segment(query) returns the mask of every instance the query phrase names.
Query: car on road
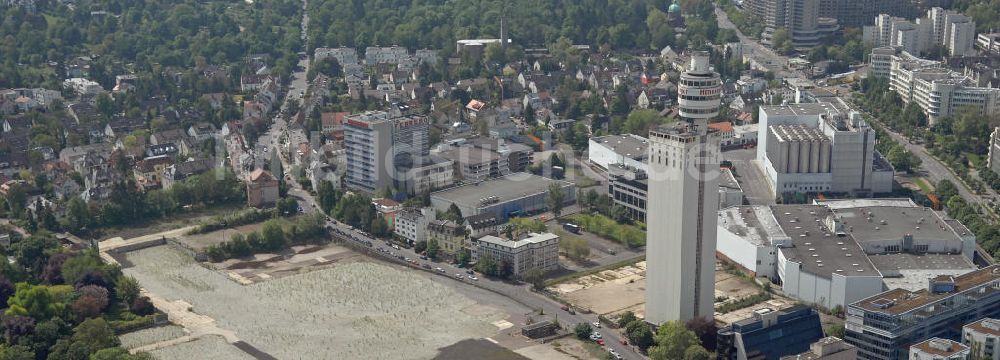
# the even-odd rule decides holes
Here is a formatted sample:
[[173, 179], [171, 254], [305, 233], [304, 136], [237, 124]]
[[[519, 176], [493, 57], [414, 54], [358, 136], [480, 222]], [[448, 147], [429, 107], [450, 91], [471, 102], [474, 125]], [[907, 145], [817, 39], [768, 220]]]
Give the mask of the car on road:
[[596, 338], [597, 339], [601, 339], [602, 337], [602, 335], [598, 332], [594, 331], [591, 336]]
[[443, 273], [446, 271], [443, 268], [439, 267], [438, 267], [434, 270], [440, 271], [439, 272]]
[[600, 322], [593, 322], [591, 325], [596, 328], [601, 328], [602, 326]]
[[462, 274], [458, 273], [455, 274], [456, 279], [460, 279], [459, 280], [463, 279], [463, 278]]
[[425, 269], [431, 269], [431, 266], [428, 264], [424, 264], [421, 266]]
[[595, 342], [600, 345], [605, 345], [605, 341], [602, 339], [596, 339]]
[[474, 281], [478, 281], [478, 278], [477, 277], [472, 275], [468, 275], [468, 277], [469, 279]]

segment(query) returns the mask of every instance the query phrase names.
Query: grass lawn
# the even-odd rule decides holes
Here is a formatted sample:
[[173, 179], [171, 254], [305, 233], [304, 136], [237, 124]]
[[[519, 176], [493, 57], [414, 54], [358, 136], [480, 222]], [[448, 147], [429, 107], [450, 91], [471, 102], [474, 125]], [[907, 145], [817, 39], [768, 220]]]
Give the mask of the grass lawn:
[[964, 153], [969, 161], [971, 162], [974, 167], [978, 168], [982, 163], [982, 158], [980, 155], [969, 152], [965, 152], [967, 153]]
[[640, 226], [620, 224], [610, 218], [600, 214], [588, 214], [580, 213], [569, 216], [569, 219], [574, 223], [583, 227], [584, 230], [627, 246], [630, 248], [636, 248], [645, 245], [646, 235], [644, 230]]
[[913, 178], [914, 182], [921, 190], [924, 194], [929, 194], [933, 192], [933, 188], [929, 183], [926, 178], [920, 177], [915, 177], [917, 178]]

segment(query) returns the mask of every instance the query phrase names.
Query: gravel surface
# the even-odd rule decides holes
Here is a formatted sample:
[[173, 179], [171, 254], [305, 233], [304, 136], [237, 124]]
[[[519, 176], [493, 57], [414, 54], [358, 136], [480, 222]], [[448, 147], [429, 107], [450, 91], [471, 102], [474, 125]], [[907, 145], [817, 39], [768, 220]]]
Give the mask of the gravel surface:
[[[234, 331], [242, 340], [280, 359], [376, 358], [381, 359], [432, 359], [439, 349], [465, 339], [476, 339], [495, 334], [498, 330], [490, 323], [506, 316], [499, 310], [483, 312], [476, 302], [446, 286], [417, 274], [380, 264], [354, 263], [244, 286], [227, 279], [225, 275], [202, 267], [188, 256], [165, 245], [128, 253], [128, 259], [136, 265], [124, 271], [137, 278], [144, 288], [169, 300], [183, 299], [193, 305], [194, 312], [215, 318], [219, 327]], [[178, 358], [204, 357], [196, 352]]]
[[195, 340], [159, 349], [151, 352], [156, 359], [165, 360], [190, 359], [231, 360], [254, 360], [254, 358], [228, 343], [220, 336], [208, 335]]
[[131, 349], [147, 345], [180, 337], [186, 335], [185, 331], [181, 327], [172, 325], [162, 326], [136, 331], [119, 336], [123, 348]]

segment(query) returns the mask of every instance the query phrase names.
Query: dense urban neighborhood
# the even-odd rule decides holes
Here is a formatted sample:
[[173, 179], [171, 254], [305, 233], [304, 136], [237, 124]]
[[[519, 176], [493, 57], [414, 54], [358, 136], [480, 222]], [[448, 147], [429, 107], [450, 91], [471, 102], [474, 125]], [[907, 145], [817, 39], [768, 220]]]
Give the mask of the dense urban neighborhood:
[[1000, 2], [993, 0], [587, 0], [421, 1], [269, 0], [0, 0], [0, 248], [7, 259], [0, 268], [0, 360], [319, 359], [942, 360], [1000, 359], [1000, 160]]

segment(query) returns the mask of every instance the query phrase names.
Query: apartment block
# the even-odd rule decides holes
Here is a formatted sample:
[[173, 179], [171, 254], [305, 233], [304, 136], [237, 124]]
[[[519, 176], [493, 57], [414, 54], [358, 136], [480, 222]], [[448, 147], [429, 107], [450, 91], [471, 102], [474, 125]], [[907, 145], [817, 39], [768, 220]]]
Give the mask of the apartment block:
[[860, 300], [847, 306], [845, 340], [859, 349], [858, 360], [904, 360], [910, 355], [910, 345], [937, 337], [948, 339], [960, 339], [963, 325], [973, 320], [1000, 316], [1000, 265], [994, 265], [957, 276], [938, 276], [928, 279], [925, 288], [917, 291], [895, 289]]

